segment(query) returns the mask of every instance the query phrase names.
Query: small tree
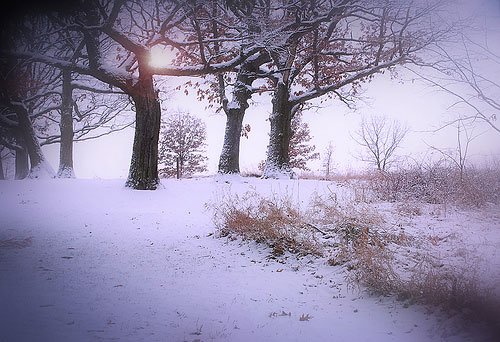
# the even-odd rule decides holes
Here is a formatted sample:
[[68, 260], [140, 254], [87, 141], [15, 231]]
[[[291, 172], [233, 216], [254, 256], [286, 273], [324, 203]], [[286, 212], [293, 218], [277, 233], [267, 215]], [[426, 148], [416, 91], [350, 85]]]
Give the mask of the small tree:
[[307, 171], [311, 171], [307, 166], [307, 161], [319, 158], [319, 153], [315, 152], [316, 146], [309, 144], [312, 139], [308, 124], [302, 121], [302, 113], [299, 109], [294, 116], [291, 123], [291, 136], [289, 146], [289, 154], [290, 160], [288, 165], [292, 168], [297, 168]]
[[323, 169], [325, 173], [325, 177], [329, 177], [331, 173], [333, 166], [333, 157], [334, 147], [331, 141], [330, 141], [327, 146], [324, 153], [322, 163]]
[[473, 134], [473, 126], [467, 124], [467, 119], [456, 121], [457, 139], [457, 144], [455, 149], [445, 149], [432, 146], [431, 145], [431, 149], [439, 152], [444, 158], [452, 163], [457, 169], [459, 173], [459, 178], [462, 183], [463, 180], [466, 173], [466, 167], [468, 163], [469, 151], [469, 147], [472, 141], [482, 134]]
[[359, 128], [355, 133], [354, 139], [358, 144], [362, 146], [366, 153], [361, 155], [361, 160], [375, 164], [379, 171], [385, 171], [394, 160], [394, 153], [401, 143], [408, 131], [407, 127], [401, 125], [397, 120], [389, 121], [384, 116], [371, 116], [369, 119], [363, 118]]
[[205, 155], [206, 125], [199, 119], [186, 112], [178, 112], [168, 116], [166, 121], [162, 123], [162, 127], [159, 146], [159, 172], [162, 177], [175, 177], [180, 178], [191, 175], [198, 172], [202, 172], [207, 170], [206, 162], [207, 158]]

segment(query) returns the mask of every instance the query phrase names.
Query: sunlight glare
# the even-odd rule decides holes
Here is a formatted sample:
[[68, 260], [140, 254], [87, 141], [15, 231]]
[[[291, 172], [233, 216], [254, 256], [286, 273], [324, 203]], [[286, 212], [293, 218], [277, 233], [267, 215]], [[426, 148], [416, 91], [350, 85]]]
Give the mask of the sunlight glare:
[[165, 47], [159, 46], [155, 46], [150, 49], [150, 58], [149, 62], [150, 66], [155, 67], [165, 67], [171, 64], [172, 59], [173, 59], [171, 54]]

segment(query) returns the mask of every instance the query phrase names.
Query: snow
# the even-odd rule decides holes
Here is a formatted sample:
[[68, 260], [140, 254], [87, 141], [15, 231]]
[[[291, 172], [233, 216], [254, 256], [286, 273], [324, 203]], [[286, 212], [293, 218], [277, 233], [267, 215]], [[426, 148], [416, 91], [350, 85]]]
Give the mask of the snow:
[[60, 164], [59, 167], [59, 169], [57, 173], [57, 177], [60, 178], [76, 178], [73, 167], [69, 165]]
[[229, 110], [239, 109], [241, 106], [241, 104], [235, 99], [232, 100], [228, 103], [227, 108]]
[[[313, 192], [344, 190], [330, 182], [307, 180], [277, 180], [245, 178], [234, 175], [182, 180], [164, 180], [157, 191], [137, 191], [124, 187], [124, 180], [46, 179], [0, 182], [0, 341], [92, 341], [97, 340], [146, 341], [470, 341], [478, 340], [455, 319], [417, 305], [407, 307], [393, 298], [372, 296], [362, 289], [347, 287], [345, 268], [328, 266], [322, 259], [289, 257], [277, 260], [269, 259], [270, 250], [262, 245], [217, 237], [207, 205], [224, 193], [242, 193], [251, 189], [262, 194], [293, 193], [298, 203], [305, 206]], [[426, 213], [412, 220], [406, 217], [408, 230], [424, 228], [443, 238], [452, 232], [463, 242], [470, 242], [470, 253], [479, 250], [478, 257], [497, 260], [498, 254], [500, 221], [498, 207], [491, 206], [481, 211], [470, 212], [447, 209], [446, 213], [429, 213], [436, 208], [423, 207]], [[389, 209], [389, 204], [382, 203], [380, 210]]]
[[[281, 180], [287, 179], [296, 178], [296, 173], [292, 170], [286, 166], [282, 168], [269, 162], [267, 160], [264, 168], [263, 177], [266, 178]], [[271, 144], [268, 148], [272, 148]]]
[[42, 179], [53, 178], [55, 177], [55, 173], [53, 169], [49, 163], [45, 160], [43, 160], [36, 166], [31, 168], [31, 169], [28, 175], [28, 178], [33, 179]]

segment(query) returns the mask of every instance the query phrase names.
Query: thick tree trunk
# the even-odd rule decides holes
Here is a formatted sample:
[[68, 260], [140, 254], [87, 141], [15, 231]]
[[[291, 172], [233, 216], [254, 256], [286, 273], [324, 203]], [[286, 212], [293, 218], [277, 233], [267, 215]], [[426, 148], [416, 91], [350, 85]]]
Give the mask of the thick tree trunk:
[[130, 168], [126, 186], [139, 190], [155, 190], [159, 184], [158, 171], [158, 146], [160, 127], [161, 111], [158, 96], [153, 85], [153, 79], [151, 75], [141, 75], [139, 83], [133, 88], [132, 97], [135, 105], [136, 113], [135, 134]]
[[223, 146], [219, 161], [218, 172], [222, 174], [234, 174], [240, 172], [239, 162], [240, 146], [242, 124], [245, 112], [245, 108], [231, 108], [226, 115], [226, 126]]
[[268, 60], [268, 55], [259, 55], [258, 58], [248, 61], [241, 66], [232, 94], [232, 101], [229, 103], [223, 103], [223, 107], [226, 114], [226, 123], [224, 141], [222, 150], [219, 161], [218, 172], [222, 174], [232, 174], [240, 172], [239, 161], [241, 136], [243, 120], [246, 110], [249, 106], [248, 102], [252, 95], [251, 87], [255, 78], [254, 73], [258, 71], [259, 67]]
[[16, 104], [14, 108], [18, 119], [19, 128], [21, 132], [26, 149], [29, 156], [30, 166], [30, 170], [28, 176], [30, 178], [54, 177], [54, 172], [46, 160], [43, 153], [39, 142], [35, 134], [34, 130], [27, 108], [21, 104]]
[[293, 173], [289, 165], [289, 146], [292, 133], [291, 126], [293, 107], [289, 100], [289, 91], [286, 84], [279, 82], [274, 93], [272, 103], [272, 113], [270, 117], [270, 125], [271, 125], [269, 142], [263, 177], [264, 178], [293, 178]]
[[27, 177], [29, 173], [29, 157], [27, 152], [23, 149], [17, 149], [15, 152], [15, 179], [18, 180], [23, 179]]
[[0, 151], [0, 180], [4, 180], [5, 179], [5, 175], [4, 172], [2, 159], [1, 150]]
[[74, 178], [73, 157], [73, 140], [74, 136], [73, 121], [73, 105], [71, 81], [71, 72], [64, 69], [63, 74], [62, 97], [62, 103], [60, 125], [60, 132], [61, 136], [60, 147], [60, 152], [59, 167], [57, 177], [62, 178]]

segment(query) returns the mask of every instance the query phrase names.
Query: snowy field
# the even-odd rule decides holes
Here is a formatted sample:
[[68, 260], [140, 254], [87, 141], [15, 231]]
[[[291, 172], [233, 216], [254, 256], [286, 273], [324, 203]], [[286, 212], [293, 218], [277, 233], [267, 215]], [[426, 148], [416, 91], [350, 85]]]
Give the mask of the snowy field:
[[[162, 189], [155, 191], [136, 191], [124, 188], [124, 180], [32, 180], [0, 182], [0, 341], [295, 341], [480, 341], [480, 332], [452, 316], [417, 305], [407, 305], [391, 297], [374, 296], [346, 281], [346, 268], [329, 266], [322, 258], [288, 256], [277, 260], [269, 259], [270, 249], [263, 245], [216, 237], [212, 214], [205, 206], [225, 193], [242, 193], [250, 189], [266, 194], [288, 192], [300, 203], [306, 203], [314, 191], [323, 192], [328, 188], [346, 191], [334, 183], [310, 180], [263, 180], [251, 178], [208, 178], [163, 181]], [[454, 258], [479, 270], [485, 281], [495, 287], [500, 256], [500, 209], [492, 205], [476, 210], [423, 206], [420, 216], [399, 216], [391, 212], [389, 203], [378, 203], [385, 220], [398, 229], [406, 228], [407, 234], [429, 239], [442, 259]]]

